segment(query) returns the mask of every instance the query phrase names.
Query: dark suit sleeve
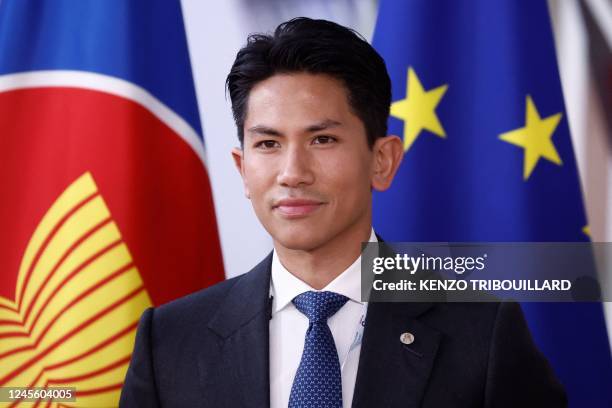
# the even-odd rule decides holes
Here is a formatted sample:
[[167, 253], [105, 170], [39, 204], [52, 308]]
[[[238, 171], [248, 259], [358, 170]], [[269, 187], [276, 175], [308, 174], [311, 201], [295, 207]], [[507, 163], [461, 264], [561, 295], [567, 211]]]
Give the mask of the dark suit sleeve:
[[494, 325], [488, 364], [485, 397], [485, 407], [490, 408], [513, 407], [547, 407], [554, 408], [567, 406], [567, 399], [563, 388], [556, 378], [548, 362], [537, 348], [532, 339], [520, 305], [514, 302], [505, 302], [500, 304]]
[[143, 314], [140, 319], [137, 332], [134, 349], [121, 394], [120, 403], [120, 407], [125, 408], [140, 407], [153, 408], [160, 407], [158, 399], [154, 375], [151, 338], [154, 309], [148, 308]]

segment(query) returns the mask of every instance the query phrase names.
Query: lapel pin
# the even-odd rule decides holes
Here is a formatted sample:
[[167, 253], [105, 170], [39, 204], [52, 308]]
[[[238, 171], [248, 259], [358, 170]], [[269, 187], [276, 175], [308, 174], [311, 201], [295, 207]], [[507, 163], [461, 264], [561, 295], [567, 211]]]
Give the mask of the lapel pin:
[[405, 332], [400, 335], [400, 340], [402, 344], [408, 345], [412, 344], [414, 342], [415, 338], [413, 334], [409, 332]]

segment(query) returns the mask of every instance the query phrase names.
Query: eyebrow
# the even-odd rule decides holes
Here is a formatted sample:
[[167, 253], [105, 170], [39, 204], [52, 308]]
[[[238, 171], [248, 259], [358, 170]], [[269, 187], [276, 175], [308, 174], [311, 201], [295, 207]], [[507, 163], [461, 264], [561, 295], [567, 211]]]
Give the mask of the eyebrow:
[[[315, 123], [305, 128], [305, 131], [310, 133], [328, 129], [330, 128], [337, 127], [343, 125], [339, 122], [334, 120], [326, 119], [320, 122]], [[282, 136], [281, 132], [271, 127], [263, 125], [257, 125], [247, 129], [247, 132], [265, 135], [274, 136]]]
[[326, 119], [321, 122], [312, 125], [306, 128], [306, 131], [310, 132], [314, 132], [340, 126], [342, 124], [339, 122], [334, 120], [328, 119]]
[[263, 125], [257, 125], [247, 129], [248, 134], [249, 133], [253, 133], [265, 135], [275, 136], [279, 136], [282, 134], [281, 133], [273, 128]]

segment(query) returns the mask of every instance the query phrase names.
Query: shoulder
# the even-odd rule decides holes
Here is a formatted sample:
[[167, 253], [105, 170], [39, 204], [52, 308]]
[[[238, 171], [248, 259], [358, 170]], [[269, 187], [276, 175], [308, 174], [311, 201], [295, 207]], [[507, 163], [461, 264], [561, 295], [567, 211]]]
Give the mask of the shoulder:
[[270, 254], [257, 265], [247, 273], [231, 278], [199, 291], [150, 310], [142, 317], [150, 319], [155, 333], [172, 333], [172, 337], [179, 333], [202, 329], [208, 326], [221, 310], [234, 309], [245, 303], [245, 298], [256, 298], [261, 301], [267, 298], [270, 283], [269, 279], [272, 254]]
[[480, 373], [484, 386], [485, 406], [497, 406], [502, 401], [507, 401], [507, 406], [566, 406], [566, 396], [550, 365], [533, 340], [520, 304], [512, 301], [482, 303], [450, 303], [434, 305], [422, 318], [439, 331], [445, 340], [437, 358], [446, 361], [458, 361], [462, 362], [453, 371], [468, 367], [474, 372]]
[[157, 329], [167, 330], [169, 325], [175, 329], [182, 326], [191, 327], [205, 323], [213, 316], [234, 286], [241, 280], [245, 278], [246, 274], [243, 274], [218, 283], [212, 286], [193, 293], [160, 306], [155, 308], [151, 318], [153, 319]]

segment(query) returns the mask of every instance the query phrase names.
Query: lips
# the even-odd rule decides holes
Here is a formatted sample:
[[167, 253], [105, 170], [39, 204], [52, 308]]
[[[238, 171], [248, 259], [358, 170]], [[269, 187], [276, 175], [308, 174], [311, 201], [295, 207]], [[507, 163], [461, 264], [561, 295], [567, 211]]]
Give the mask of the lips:
[[277, 211], [282, 215], [289, 218], [304, 217], [314, 212], [323, 205], [323, 202], [315, 200], [292, 198], [286, 198], [278, 201], [272, 208]]

